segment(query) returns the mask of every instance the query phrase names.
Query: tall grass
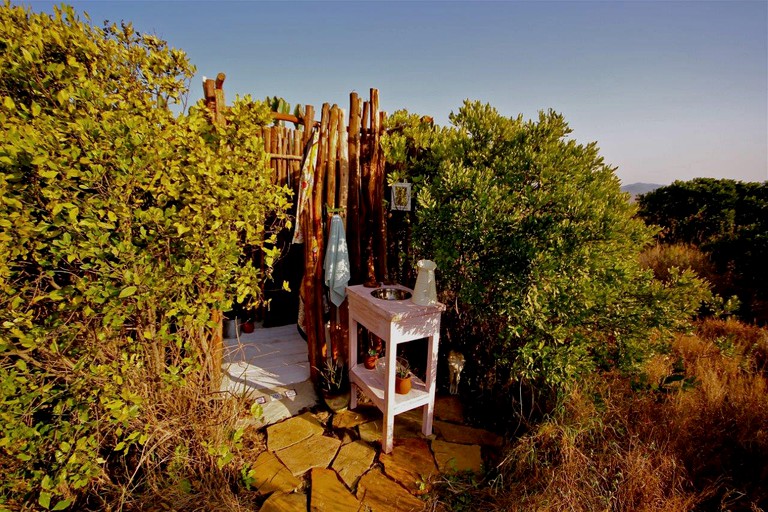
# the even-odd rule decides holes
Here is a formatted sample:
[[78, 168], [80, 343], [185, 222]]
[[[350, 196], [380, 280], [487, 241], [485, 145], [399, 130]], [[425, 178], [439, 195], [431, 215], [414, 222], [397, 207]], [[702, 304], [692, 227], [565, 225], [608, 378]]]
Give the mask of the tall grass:
[[147, 433], [145, 443], [131, 446], [121, 458], [111, 454], [104, 476], [79, 505], [81, 510], [139, 510], [238, 511], [253, 510], [253, 497], [248, 493], [239, 493], [243, 484], [240, 473], [256, 458], [249, 456], [264, 449], [263, 438], [253, 429], [246, 429], [251, 402], [239, 397], [212, 390], [209, 374], [206, 370], [213, 362], [210, 354], [202, 354], [199, 368], [186, 373], [183, 383], [165, 381], [161, 370], [166, 366], [180, 365], [184, 354], [177, 346], [167, 347], [159, 360], [147, 352], [145, 359], [149, 364], [135, 367], [126, 380], [126, 388], [137, 395], [142, 403], [141, 414], [130, 427]]
[[767, 331], [733, 321], [705, 320], [693, 334], [676, 336], [669, 353], [649, 359], [641, 378], [630, 378], [613, 373], [593, 376], [564, 392], [559, 405], [548, 419], [512, 444], [504, 461], [481, 483], [437, 486], [441, 493], [434, 503], [484, 503], [483, 509], [519, 511], [613, 511], [760, 510], [768, 501], [768, 377], [765, 370]]

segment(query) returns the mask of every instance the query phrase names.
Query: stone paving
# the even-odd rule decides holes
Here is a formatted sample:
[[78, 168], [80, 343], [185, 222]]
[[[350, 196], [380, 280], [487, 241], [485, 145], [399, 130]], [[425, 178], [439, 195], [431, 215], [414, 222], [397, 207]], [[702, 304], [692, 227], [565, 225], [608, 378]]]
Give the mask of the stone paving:
[[265, 512], [365, 512], [401, 512], [424, 510], [425, 502], [419, 497], [430, 491], [430, 484], [441, 475], [467, 471], [479, 474], [483, 469], [483, 448], [492, 451], [500, 447], [503, 440], [491, 432], [462, 425], [463, 413], [456, 397], [437, 397], [435, 409], [435, 433], [427, 438], [421, 434], [421, 409], [396, 416], [394, 449], [389, 455], [381, 453], [381, 413], [374, 408], [363, 406], [354, 411], [347, 411], [331, 415], [307, 412], [266, 428], [267, 450], [259, 455], [253, 465], [253, 487], [265, 498], [261, 510]]

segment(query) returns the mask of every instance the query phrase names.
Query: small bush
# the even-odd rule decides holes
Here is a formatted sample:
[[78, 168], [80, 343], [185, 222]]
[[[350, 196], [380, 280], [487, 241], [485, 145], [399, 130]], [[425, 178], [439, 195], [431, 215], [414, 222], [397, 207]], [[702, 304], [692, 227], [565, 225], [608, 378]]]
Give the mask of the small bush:
[[645, 268], [651, 269], [654, 273], [655, 278], [665, 282], [671, 280], [671, 269], [676, 268], [680, 271], [687, 270], [693, 271], [697, 276], [710, 282], [714, 281], [716, 277], [716, 271], [708, 256], [693, 245], [685, 244], [674, 244], [670, 245], [658, 244], [647, 249], [640, 254], [640, 263]]

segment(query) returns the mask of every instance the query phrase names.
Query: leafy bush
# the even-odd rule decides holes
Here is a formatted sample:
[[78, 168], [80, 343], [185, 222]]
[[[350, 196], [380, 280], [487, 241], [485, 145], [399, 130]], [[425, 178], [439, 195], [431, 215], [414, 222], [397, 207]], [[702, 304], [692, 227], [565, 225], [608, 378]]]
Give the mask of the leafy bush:
[[453, 128], [431, 129], [410, 115], [397, 115], [405, 127], [390, 144], [388, 158], [405, 160], [405, 166], [424, 180], [418, 194], [417, 225], [413, 231], [418, 255], [436, 260], [442, 300], [450, 304], [443, 321], [448, 342], [470, 354], [467, 369], [480, 389], [506, 388], [513, 380], [560, 386], [599, 366], [630, 369], [650, 351], [649, 333], [654, 328], [671, 328], [683, 324], [707, 294], [706, 286], [688, 271], [676, 273], [665, 284], [653, 279], [652, 273], [639, 267], [638, 252], [652, 240], [653, 231], [634, 217], [635, 207], [628, 202], [611, 167], [604, 163], [595, 144], [581, 145], [567, 138], [570, 130], [560, 114], [542, 112], [536, 121], [505, 117], [489, 106], [467, 101], [451, 118]]
[[677, 181], [668, 186], [660, 188], [638, 197], [639, 215], [649, 223], [661, 226], [660, 240], [668, 244], [680, 243], [696, 245], [708, 255], [714, 264], [718, 275], [713, 281], [717, 293], [725, 298], [736, 294], [741, 302], [740, 315], [747, 321], [768, 322], [768, 272], [764, 263], [768, 258], [768, 183], [742, 182], [725, 179], [698, 178], [687, 182]]
[[273, 185], [257, 130], [268, 120], [264, 106], [240, 100], [227, 112], [227, 127], [213, 126], [202, 103], [178, 117], [167, 106], [182, 100], [193, 71], [184, 54], [153, 36], [136, 34], [130, 25], [96, 28], [78, 18], [70, 7], [62, 7], [52, 16], [5, 4], [0, 10], [0, 213], [0, 471], [0, 505], [62, 509], [79, 499], [81, 507], [105, 508], [83, 497], [98, 490], [124, 504], [123, 484], [138, 492], [150, 468], [167, 468], [167, 453], [191, 453], [196, 460], [227, 462], [231, 457], [219, 434], [206, 440], [189, 432], [194, 427], [172, 416], [183, 411], [197, 419], [221, 409], [210, 394], [212, 310], [226, 309], [233, 296], [258, 298], [265, 275], [242, 259], [242, 243], [265, 253], [268, 266], [276, 254], [269, 246], [273, 229], [265, 226], [267, 215], [276, 218], [275, 229], [284, 223], [289, 192]]

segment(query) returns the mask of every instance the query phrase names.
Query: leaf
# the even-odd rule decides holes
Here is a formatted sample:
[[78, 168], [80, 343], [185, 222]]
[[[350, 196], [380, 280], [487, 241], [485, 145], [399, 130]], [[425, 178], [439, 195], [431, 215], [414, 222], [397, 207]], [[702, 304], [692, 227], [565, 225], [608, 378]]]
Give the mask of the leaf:
[[48, 492], [45, 491], [41, 492], [39, 497], [38, 502], [43, 508], [48, 509], [50, 508], [50, 503], [52, 495]]
[[41, 108], [39, 104], [33, 101], [32, 104], [31, 108], [31, 112], [34, 117], [36, 117], [40, 114], [41, 110]]
[[52, 510], [55, 511], [62, 510], [66, 509], [70, 505], [72, 501], [68, 499], [64, 499], [57, 502], [55, 506], [54, 506]]
[[8, 109], [11, 110], [15, 110], [15, 104], [11, 97], [7, 96], [6, 96], [3, 101], [4, 106]]
[[134, 295], [137, 290], [137, 286], [128, 286], [121, 291], [119, 295], [119, 298], [125, 298]]

